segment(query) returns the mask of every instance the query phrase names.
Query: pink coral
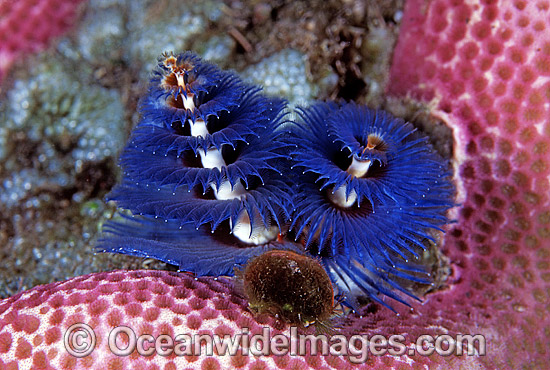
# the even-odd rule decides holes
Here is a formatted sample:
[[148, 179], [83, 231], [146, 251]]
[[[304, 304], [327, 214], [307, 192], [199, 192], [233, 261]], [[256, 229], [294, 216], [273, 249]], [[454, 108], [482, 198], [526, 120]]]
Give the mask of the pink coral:
[[51, 39], [60, 35], [68, 30], [75, 18], [77, 9], [82, 0], [1, 0], [0, 5], [0, 82], [13, 62], [23, 54], [29, 52], [36, 52], [45, 48]]
[[417, 308], [420, 318], [415, 320], [416, 326], [439, 325], [451, 331], [480, 332], [486, 336], [489, 343], [488, 356], [479, 361], [489, 368], [545, 368], [550, 360], [547, 338], [550, 331], [550, 207], [548, 154], [550, 147], [549, 101], [550, 97], [550, 29], [548, 25], [550, 3], [546, 0], [484, 1], [439, 0], [435, 1], [411, 0], [406, 5], [400, 39], [395, 51], [389, 92], [398, 95], [410, 95], [435, 102], [433, 113], [443, 119], [454, 131], [455, 145], [455, 165], [463, 204], [456, 224], [445, 237], [445, 253], [450, 258], [454, 271], [449, 289], [431, 296], [425, 305]]
[[[9, 369], [202, 369], [239, 368], [250, 369], [283, 368], [287, 365], [305, 369], [308, 356], [292, 359], [289, 355], [259, 358], [239, 352], [236, 356], [207, 355], [204, 348], [202, 354], [195, 356], [196, 352], [185, 356], [139, 355], [137, 351], [129, 356], [120, 356], [111, 352], [108, 345], [109, 334], [113, 328], [124, 326], [132, 329], [137, 337], [143, 334], [149, 334], [156, 338], [163, 334], [174, 338], [179, 334], [231, 335], [248, 332], [252, 335], [262, 333], [263, 326], [272, 329], [271, 336], [281, 332], [279, 323], [270, 318], [257, 322], [246, 309], [246, 302], [232, 293], [232, 284], [226, 279], [203, 278], [197, 279], [188, 274], [174, 273], [163, 271], [116, 271], [78, 277], [62, 282], [40, 286], [4, 300], [0, 304], [0, 369]], [[96, 335], [95, 349], [87, 356], [81, 358], [72, 356], [64, 346], [65, 334], [72, 325], [80, 323], [88, 325]], [[117, 348], [123, 348], [128, 345], [127, 337], [123, 334], [117, 336], [118, 343]], [[342, 360], [331, 356], [334, 365], [338, 365]], [[80, 338], [85, 341], [91, 337]]]

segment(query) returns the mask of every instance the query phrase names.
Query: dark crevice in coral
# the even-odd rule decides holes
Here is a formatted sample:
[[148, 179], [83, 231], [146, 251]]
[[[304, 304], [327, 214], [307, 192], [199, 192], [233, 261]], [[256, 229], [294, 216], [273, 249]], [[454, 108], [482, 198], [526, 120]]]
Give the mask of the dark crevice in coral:
[[337, 93], [337, 97], [349, 101], [355, 100], [364, 93], [366, 86], [367, 86], [360, 76], [356, 76], [355, 74], [347, 72], [341, 79], [343, 80], [343, 84]]
[[65, 134], [59, 134], [58, 136], [51, 138], [53, 146], [57, 152], [63, 156], [68, 154], [72, 152], [76, 147], [77, 149], [79, 137], [73, 135]]
[[115, 167], [112, 158], [109, 157], [97, 162], [84, 162], [80, 170], [75, 176], [75, 184], [68, 186], [64, 186], [54, 185], [46, 183], [35, 188], [19, 202], [23, 205], [27, 200], [39, 197], [46, 196], [49, 200], [48, 196], [56, 201], [42, 204], [42, 208], [65, 202], [72, 202], [73, 196], [77, 193], [82, 194], [82, 201], [95, 198], [103, 198], [108, 191], [110, 191], [117, 181]]
[[[398, 25], [395, 19], [396, 12], [403, 9], [404, 0], [386, 0], [367, 2], [351, 2], [345, 3], [335, 0], [316, 2], [302, 0], [291, 2], [259, 2], [245, 3], [235, 0], [226, 0], [228, 17], [218, 24], [211, 24], [213, 28], [233, 28], [253, 47], [247, 51], [240, 43], [236, 41], [236, 53], [232, 66], [241, 69], [285, 48], [292, 48], [307, 54], [309, 71], [313, 81], [318, 81], [330, 70], [336, 72], [339, 78], [339, 82], [334, 91], [322, 91], [320, 98], [340, 98], [348, 100], [364, 100], [368, 93], [368, 84], [364, 78], [373, 57], [368, 45], [372, 27], [386, 30], [382, 45], [383, 54], [390, 53], [398, 34]], [[383, 64], [390, 62], [384, 58]], [[384, 65], [386, 69], [390, 66]]]
[[6, 141], [6, 145], [5, 150], [7, 154], [6, 157], [14, 161], [13, 166], [20, 168], [27, 168], [38, 167], [39, 163], [38, 159], [39, 153], [40, 142], [33, 140], [24, 132], [19, 131], [15, 131], [10, 133]]
[[[339, 31], [338, 36], [339, 44], [344, 46], [337, 58], [334, 59], [331, 64], [334, 70], [339, 76], [339, 88], [335, 96], [347, 101], [352, 100], [357, 100], [357, 98], [364, 94], [366, 86], [361, 69], [361, 63], [362, 59], [361, 52], [359, 48], [362, 42], [360, 38], [360, 28], [352, 32], [345, 30]], [[364, 34], [368, 31], [363, 30]]]
[[398, 98], [388, 97], [383, 104], [381, 108], [388, 111], [397, 117], [399, 117], [413, 124], [417, 129], [428, 137], [429, 141], [439, 155], [447, 160], [453, 159], [453, 152], [454, 138], [452, 130], [444, 121], [433, 116], [429, 108], [423, 103], [415, 101], [409, 98]]
[[107, 158], [97, 162], [85, 162], [82, 167], [81, 171], [77, 174], [75, 179], [76, 181], [75, 185], [79, 192], [83, 192], [89, 198], [103, 197], [114, 185], [116, 182], [116, 171], [113, 162], [111, 158]]
[[4, 208], [0, 206], [0, 245], [4, 245], [4, 243], [3, 242], [12, 237], [16, 235], [15, 230], [12, 220], [6, 216], [9, 214], [7, 210], [3, 209]]

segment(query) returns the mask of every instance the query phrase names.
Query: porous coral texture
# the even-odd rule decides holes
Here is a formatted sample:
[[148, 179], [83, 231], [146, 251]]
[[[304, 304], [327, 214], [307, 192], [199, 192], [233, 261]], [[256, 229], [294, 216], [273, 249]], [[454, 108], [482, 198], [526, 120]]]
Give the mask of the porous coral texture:
[[83, 0], [3, 0], [0, 3], [0, 82], [10, 66], [23, 54], [29, 52], [36, 52], [45, 48], [51, 39], [63, 34], [72, 24], [75, 18], [78, 7]]
[[[289, 365], [305, 369], [307, 357], [292, 358], [288, 356], [258, 357], [237, 351], [237, 355], [231, 356], [216, 352], [207, 356], [205, 344], [200, 355], [173, 355], [165, 356], [157, 353], [144, 357], [135, 350], [130, 356], [116, 356], [110, 349], [108, 342], [112, 328], [124, 326], [132, 329], [137, 337], [143, 334], [151, 334], [155, 339], [164, 334], [174, 338], [179, 334], [220, 336], [246, 333], [246, 327], [251, 336], [262, 333], [263, 326], [270, 328], [272, 336], [282, 332], [283, 327], [271, 318], [267, 318], [263, 321], [255, 321], [246, 309], [246, 302], [233, 294], [232, 285], [227, 279], [201, 278], [197, 279], [188, 274], [162, 271], [143, 271], [137, 270], [93, 274], [74, 278], [65, 282], [39, 286], [0, 302], [0, 369], [154, 369], [230, 369], [234, 368], [253, 369], [284, 368]], [[64, 347], [65, 334], [72, 325], [79, 323], [89, 325], [96, 335], [95, 349], [90, 355], [80, 358], [72, 356]], [[117, 337], [117, 348], [125, 348], [129, 343], [123, 334]], [[342, 362], [340, 358], [330, 357], [336, 366]], [[82, 337], [83, 342], [89, 343], [90, 337]]]
[[[109, 351], [108, 337], [111, 330], [122, 325], [132, 328], [137, 336], [148, 333], [156, 337], [164, 333], [174, 338], [178, 334], [235, 334], [247, 326], [253, 334], [260, 328], [243, 309], [243, 300], [234, 297], [230, 298], [231, 288], [226, 280], [196, 279], [187, 274], [180, 274], [161, 271], [119, 271], [110, 273], [101, 273], [74, 278], [65, 282], [40, 286], [3, 301], [0, 308], [0, 368], [36, 369], [41, 368], [68, 369], [129, 369], [133, 368], [148, 369], [203, 368], [230, 368], [235, 361], [247, 368], [254, 363], [256, 359], [241, 356], [208, 358], [204, 356], [141, 356], [136, 352], [128, 357], [119, 357]], [[81, 358], [73, 357], [64, 347], [64, 335], [68, 328], [77, 323], [88, 324], [94, 331], [97, 339], [95, 349], [91, 355]], [[121, 343], [121, 348], [129, 342]]]
[[548, 25], [550, 2], [546, 0], [469, 1], [457, 0], [410, 0], [406, 4], [400, 38], [394, 54], [389, 93], [396, 95], [411, 95], [434, 104], [434, 114], [443, 119], [454, 131], [455, 166], [460, 193], [458, 201], [462, 203], [456, 223], [445, 236], [444, 252], [451, 260], [453, 271], [448, 290], [430, 296], [425, 305], [416, 307], [418, 316], [412, 319], [413, 326], [439, 326], [450, 331], [474, 332], [484, 334], [488, 344], [487, 355], [477, 360], [488, 368], [538, 369], [547, 367], [550, 355], [547, 339], [550, 332], [550, 224], [549, 164], [550, 134], [549, 110], [550, 88], [550, 29]]

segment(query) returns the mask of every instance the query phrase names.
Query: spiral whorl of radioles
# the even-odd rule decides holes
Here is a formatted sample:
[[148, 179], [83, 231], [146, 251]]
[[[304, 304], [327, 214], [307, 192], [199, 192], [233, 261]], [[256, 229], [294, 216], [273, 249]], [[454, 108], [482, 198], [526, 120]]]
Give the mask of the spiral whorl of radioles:
[[180, 228], [190, 224], [197, 229], [206, 224], [212, 232], [225, 222], [228, 229], [243, 243], [262, 244], [274, 239], [281, 231], [284, 222], [290, 217], [289, 188], [281, 173], [280, 162], [285, 159], [285, 143], [280, 139], [284, 132], [281, 128], [285, 100], [265, 97], [259, 88], [247, 85], [234, 74], [220, 69], [188, 52], [177, 55], [165, 54], [160, 57], [147, 94], [141, 103], [142, 119], [138, 124], [121, 156], [123, 182], [110, 193], [110, 198], [134, 214], [179, 223]]

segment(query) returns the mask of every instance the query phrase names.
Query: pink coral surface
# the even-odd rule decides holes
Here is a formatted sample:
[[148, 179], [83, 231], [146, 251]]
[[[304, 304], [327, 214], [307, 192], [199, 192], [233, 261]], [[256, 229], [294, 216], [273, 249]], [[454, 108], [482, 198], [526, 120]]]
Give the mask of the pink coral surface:
[[22, 54], [40, 51], [45, 48], [51, 39], [60, 35], [69, 29], [75, 19], [77, 9], [82, 0], [0, 0], [0, 81], [10, 67]]
[[433, 113], [443, 119], [454, 131], [455, 148], [454, 159], [462, 206], [458, 215], [458, 223], [451, 228], [445, 239], [444, 252], [450, 259], [454, 269], [450, 288], [429, 298], [425, 305], [417, 308], [416, 326], [441, 325], [452, 331], [479, 332], [486, 336], [488, 343], [487, 356], [479, 361], [489, 368], [546, 368], [550, 359], [550, 348], [547, 341], [550, 330], [550, 169], [549, 165], [550, 133], [549, 111], [550, 93], [550, 4], [547, 0], [482, 1], [439, 0], [435, 1], [411, 0], [406, 4], [399, 42], [395, 51], [389, 93], [396, 95], [408, 94], [434, 103]]
[[[178, 343], [184, 342], [177, 338], [177, 334], [234, 337], [239, 334], [262, 335], [264, 328], [268, 328], [270, 337], [283, 334], [290, 338], [289, 330], [278, 322], [268, 317], [256, 321], [246, 309], [246, 301], [234, 294], [231, 282], [226, 279], [205, 278], [197, 279], [188, 274], [162, 271], [138, 271], [98, 273], [74, 278], [67, 281], [40, 286], [4, 300], [0, 305], [0, 369], [162, 369], [166, 370], [183, 369], [231, 369], [235, 368], [252, 369], [284, 368], [305, 369], [323, 364], [334, 368], [343, 369], [347, 365], [343, 359], [333, 356], [301, 356], [293, 357], [288, 354], [277, 356], [263, 356], [258, 352], [247, 353], [244, 348], [231, 355], [215, 346], [209, 355], [205, 341], [199, 351], [193, 346], [180, 347], [181, 353], [176, 352], [175, 344], [170, 345], [166, 335]], [[116, 346], [109, 346], [112, 330], [123, 326], [131, 329], [137, 338], [147, 333], [154, 340], [164, 341], [159, 352], [146, 354], [134, 350], [132, 354], [124, 356], [113, 351], [126, 349], [132, 341], [127, 333], [111, 337], [116, 339]], [[94, 349], [88, 355], [81, 357], [69, 353], [67, 348], [82, 354], [88, 348]], [[91, 345], [91, 335], [95, 335], [95, 346], [85, 348], [79, 344]], [[142, 347], [146, 352], [150, 348], [148, 344]], [[77, 329], [72, 325], [87, 324]], [[171, 347], [173, 353], [167, 353]]]

